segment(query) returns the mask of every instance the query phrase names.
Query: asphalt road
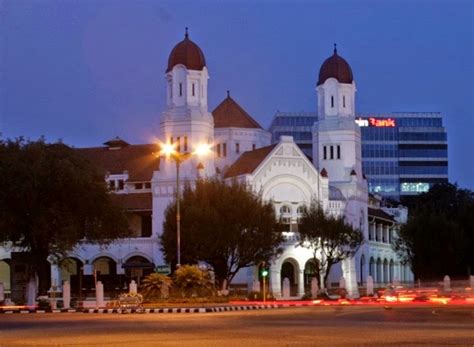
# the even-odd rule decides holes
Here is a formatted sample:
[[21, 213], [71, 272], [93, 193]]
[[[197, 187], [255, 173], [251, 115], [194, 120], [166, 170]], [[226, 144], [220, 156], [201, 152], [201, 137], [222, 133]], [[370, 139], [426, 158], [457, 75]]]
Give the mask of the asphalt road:
[[419, 345], [434, 346], [440, 345], [461, 346], [474, 346], [474, 307], [437, 306], [433, 307], [395, 307], [389, 310], [383, 307], [357, 306], [307, 307], [235, 312], [190, 314], [85, 314], [81, 313], [61, 314], [26, 314], [0, 315], [0, 346], [81, 346], [85, 345], [100, 346], [329, 346], [350, 346], [359, 345], [370, 346]]

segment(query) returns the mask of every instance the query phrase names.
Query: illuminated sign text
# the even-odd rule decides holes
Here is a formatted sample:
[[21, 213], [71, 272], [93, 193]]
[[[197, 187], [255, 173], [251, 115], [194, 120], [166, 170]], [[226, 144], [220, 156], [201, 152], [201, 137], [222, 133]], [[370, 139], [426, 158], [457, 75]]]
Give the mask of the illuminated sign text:
[[394, 127], [396, 126], [395, 119], [389, 118], [383, 119], [379, 119], [371, 117], [367, 119], [365, 119], [359, 118], [354, 121], [361, 127]]

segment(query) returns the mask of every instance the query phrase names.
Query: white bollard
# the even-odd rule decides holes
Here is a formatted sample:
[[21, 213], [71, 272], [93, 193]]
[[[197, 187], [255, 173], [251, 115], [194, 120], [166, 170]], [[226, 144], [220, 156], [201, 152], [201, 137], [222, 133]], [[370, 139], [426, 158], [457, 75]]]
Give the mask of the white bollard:
[[133, 280], [132, 280], [129, 286], [129, 294], [137, 294], [137, 285], [135, 281]]
[[104, 306], [104, 290], [103, 285], [100, 280], [96, 284], [96, 306], [99, 308]]
[[450, 283], [450, 278], [447, 274], [445, 277], [444, 275], [443, 283], [444, 287], [444, 291], [449, 291], [451, 290]]
[[66, 309], [70, 308], [71, 294], [71, 290], [70, 283], [67, 281], [65, 281], [63, 285], [63, 293], [62, 291], [63, 299], [63, 308]]
[[311, 281], [311, 292], [312, 298], [316, 298], [318, 294], [319, 290], [318, 281], [316, 277], [313, 277]]
[[0, 302], [3, 302], [5, 300], [4, 291], [4, 286], [3, 282], [0, 282]]
[[344, 277], [345, 276], [341, 276], [339, 280], [339, 288], [342, 289], [346, 289], [346, 281]]
[[373, 295], [374, 293], [374, 282], [372, 276], [368, 275], [370, 276], [367, 276], [366, 285], [366, 289], [367, 295]]

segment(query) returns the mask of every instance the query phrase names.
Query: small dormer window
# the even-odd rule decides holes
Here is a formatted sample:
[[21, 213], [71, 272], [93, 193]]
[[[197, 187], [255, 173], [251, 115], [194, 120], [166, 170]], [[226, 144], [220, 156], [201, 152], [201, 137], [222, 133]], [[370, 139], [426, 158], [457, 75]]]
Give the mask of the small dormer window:
[[331, 96], [331, 108], [334, 108], [334, 96]]

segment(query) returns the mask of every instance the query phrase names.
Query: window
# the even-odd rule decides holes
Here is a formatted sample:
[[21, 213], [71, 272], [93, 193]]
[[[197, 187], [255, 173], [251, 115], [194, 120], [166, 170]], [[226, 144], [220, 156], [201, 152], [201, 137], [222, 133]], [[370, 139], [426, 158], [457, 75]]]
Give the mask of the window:
[[327, 146], [323, 146], [323, 159], [326, 160], [327, 160]]
[[256, 144], [252, 144], [252, 150], [255, 150], [256, 148]]
[[331, 96], [331, 108], [334, 108], [334, 96]]
[[182, 83], [179, 83], [179, 96], [182, 96]]
[[150, 237], [152, 234], [152, 221], [151, 216], [142, 216], [141, 219], [141, 237]]
[[196, 84], [192, 83], [192, 96], [195, 96], [195, 85]]
[[176, 142], [177, 140], [177, 146], [176, 148], [177, 152], [181, 152], [181, 144], [180, 137], [177, 137]]
[[337, 159], [341, 159], [341, 152], [340, 145], [337, 145]]
[[283, 205], [280, 209], [280, 214], [281, 222], [284, 224], [290, 224], [291, 220], [291, 209], [289, 206], [285, 205]]
[[224, 143], [222, 145], [222, 153], [223, 157], [226, 157], [227, 155], [227, 145], [228, 144]]
[[343, 107], [345, 108], [346, 107], [345, 96], [344, 94], [343, 96]]
[[240, 144], [238, 143], [234, 144], [236, 145], [235, 149], [236, 147], [236, 152], [237, 154], [240, 153]]
[[187, 136], [184, 136], [184, 147], [183, 145], [184, 149], [184, 152], [187, 152], [188, 150], [188, 140]]
[[124, 180], [118, 180], [118, 190], [123, 190], [124, 188]]
[[217, 154], [217, 157], [221, 157], [221, 148], [220, 144], [217, 144], [217, 152], [216, 150]]
[[140, 190], [138, 189], [143, 189], [143, 183], [136, 183], [134, 184], [135, 188], [135, 189]]
[[110, 180], [109, 183], [109, 189], [111, 190], [115, 190], [115, 182], [114, 180]]
[[330, 158], [331, 160], [334, 159], [334, 147], [332, 146], [330, 146]]
[[173, 145], [174, 141], [173, 142], [173, 137], [171, 137], [170, 140], [170, 144]]
[[151, 189], [151, 182], [146, 182], [145, 185], [145, 189]]

